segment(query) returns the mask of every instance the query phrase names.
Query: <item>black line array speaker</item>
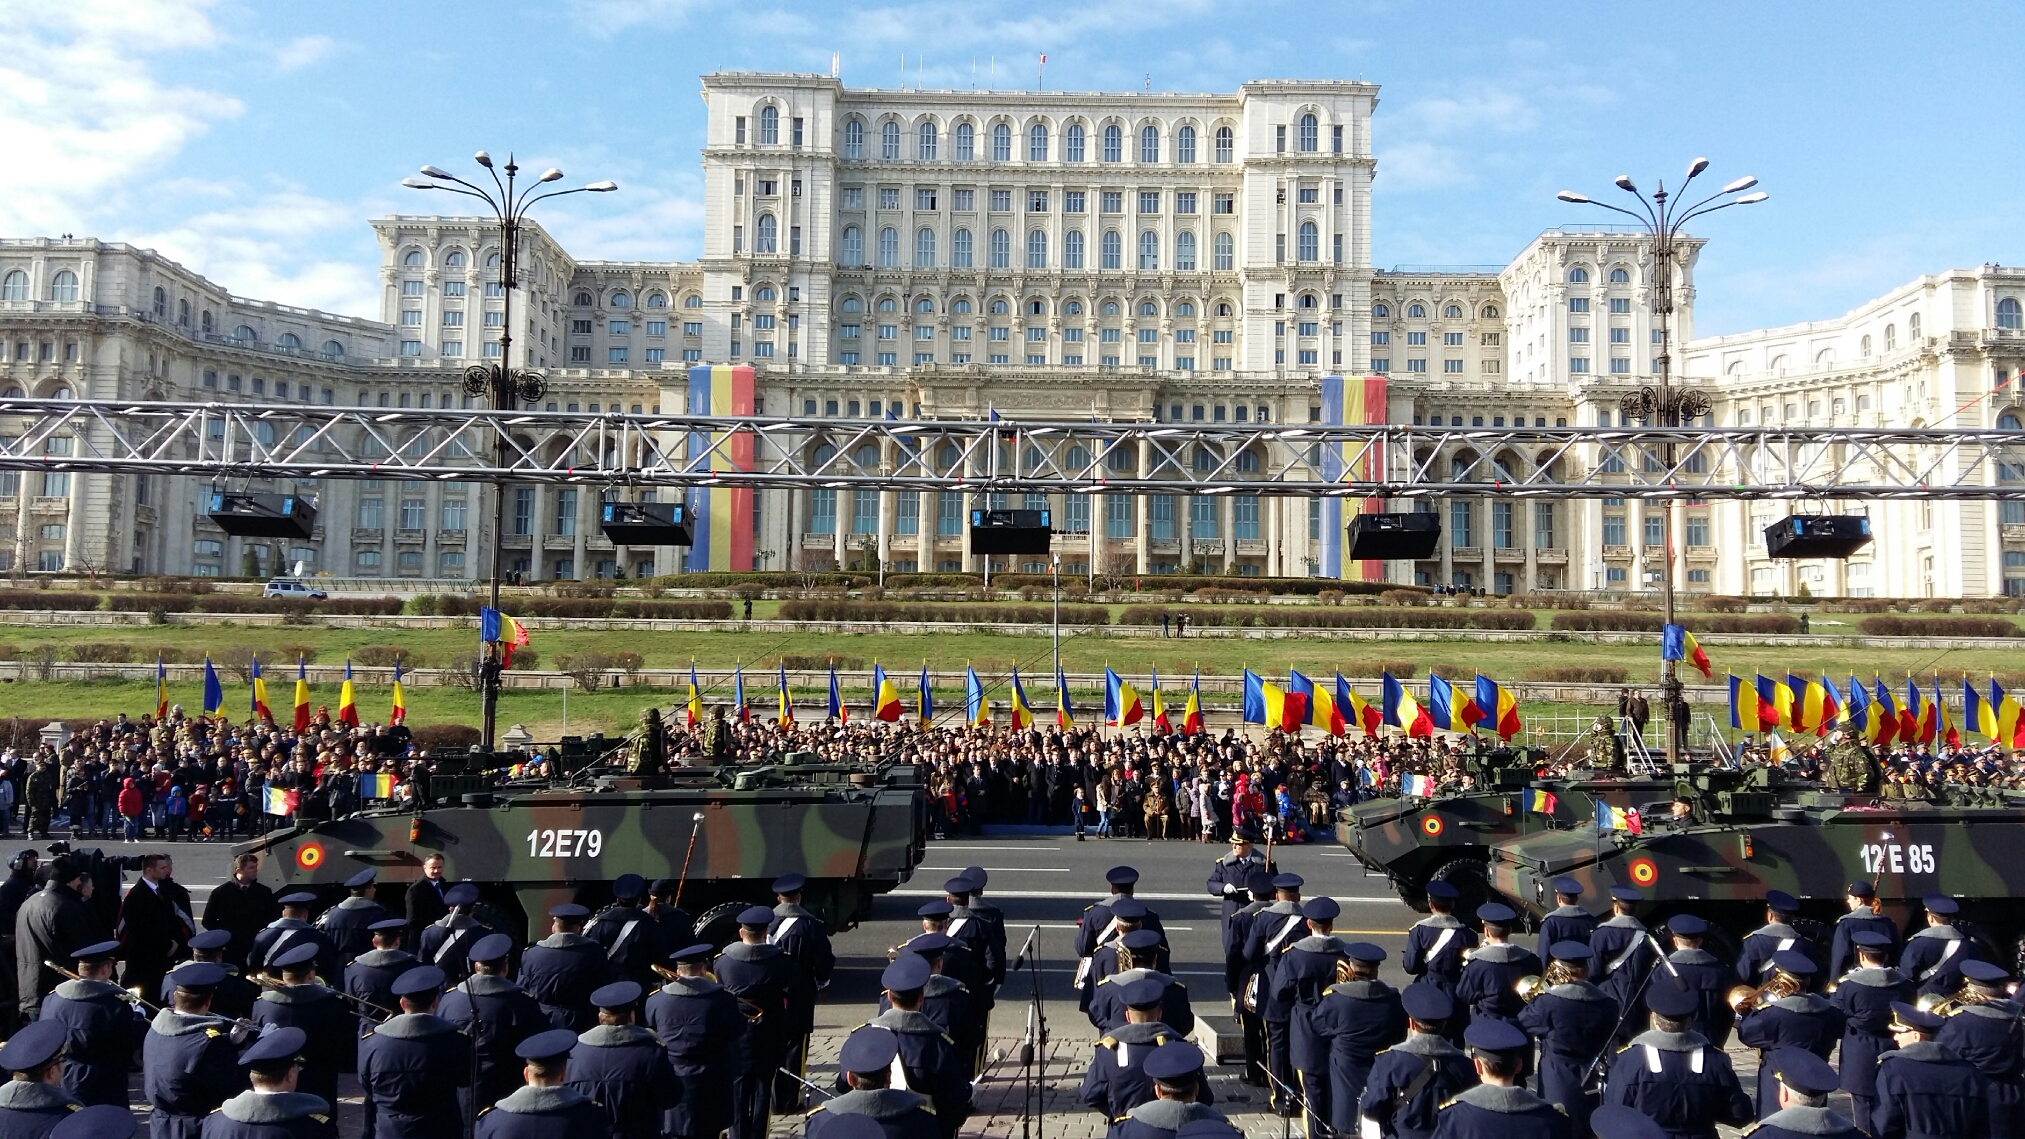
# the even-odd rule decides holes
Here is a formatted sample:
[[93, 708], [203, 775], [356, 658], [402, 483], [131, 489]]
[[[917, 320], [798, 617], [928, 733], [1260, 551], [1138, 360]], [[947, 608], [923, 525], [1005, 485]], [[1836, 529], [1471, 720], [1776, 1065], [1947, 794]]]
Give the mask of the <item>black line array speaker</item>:
[[1052, 539], [1050, 511], [1044, 510], [989, 510], [975, 509], [970, 512], [970, 531], [971, 553], [983, 555], [1042, 555], [1050, 552]]
[[1769, 557], [1783, 559], [1846, 558], [1873, 541], [1868, 516], [1826, 515], [1796, 516], [1788, 517], [1764, 530]]
[[1431, 513], [1409, 512], [1405, 513], [1370, 513], [1357, 515], [1349, 525], [1350, 557], [1354, 560], [1416, 560], [1434, 556], [1441, 532], [1437, 516]]
[[317, 512], [315, 506], [302, 496], [258, 493], [236, 493], [214, 490], [208, 494], [207, 517], [229, 535], [242, 537], [307, 539], [312, 536]]
[[693, 530], [685, 504], [678, 502], [629, 502], [616, 501], [602, 503], [601, 524], [605, 536], [614, 543], [640, 546], [644, 545], [689, 546], [693, 544]]

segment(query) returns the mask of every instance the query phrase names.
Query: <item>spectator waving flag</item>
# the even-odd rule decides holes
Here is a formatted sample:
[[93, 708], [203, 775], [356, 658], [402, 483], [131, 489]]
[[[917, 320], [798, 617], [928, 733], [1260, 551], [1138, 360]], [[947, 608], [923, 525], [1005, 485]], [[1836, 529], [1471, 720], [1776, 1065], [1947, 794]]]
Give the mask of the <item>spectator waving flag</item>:
[[500, 644], [500, 663], [502, 668], [510, 668], [515, 650], [529, 645], [530, 640], [526, 629], [513, 618], [494, 608], [486, 607], [481, 609], [481, 640]]
[[263, 793], [263, 813], [268, 815], [283, 816], [294, 815], [299, 804], [299, 792], [293, 789], [283, 789], [270, 783], [265, 785]]
[[1348, 684], [1341, 674], [1336, 672], [1336, 701], [1339, 710], [1343, 711], [1350, 721], [1362, 729], [1367, 738], [1376, 738], [1382, 725], [1381, 712], [1367, 703]]
[[967, 723], [973, 727], [986, 726], [990, 724], [989, 702], [982, 684], [973, 667], [967, 664], [966, 671], [965, 710]]
[[249, 669], [249, 677], [251, 693], [251, 714], [256, 721], [263, 721], [272, 719], [272, 714], [267, 702], [266, 686], [260, 668], [257, 655], [251, 658]]
[[1694, 637], [1682, 624], [1666, 624], [1663, 628], [1662, 659], [1675, 661], [1686, 660], [1698, 668], [1708, 680], [1713, 678], [1711, 662]]
[[310, 692], [306, 677], [306, 658], [298, 656], [298, 675], [295, 685], [293, 727], [298, 734], [306, 732], [310, 724]]
[[1474, 702], [1484, 721], [1489, 723], [1501, 740], [1508, 742], [1523, 729], [1515, 697], [1491, 678], [1478, 673]]
[[352, 666], [351, 660], [347, 658], [340, 692], [337, 718], [339, 723], [347, 727], [357, 727], [360, 721], [356, 705]]
[[1431, 738], [1435, 728], [1427, 713], [1399, 680], [1387, 671], [1382, 673], [1382, 722], [1398, 729], [1411, 738]]
[[222, 685], [218, 677], [211, 659], [207, 653], [204, 664], [203, 712], [208, 716], [221, 713], [224, 703]]
[[388, 721], [390, 725], [404, 722], [406, 713], [404, 691], [402, 683], [403, 667], [402, 661], [397, 657], [393, 675], [390, 712]]

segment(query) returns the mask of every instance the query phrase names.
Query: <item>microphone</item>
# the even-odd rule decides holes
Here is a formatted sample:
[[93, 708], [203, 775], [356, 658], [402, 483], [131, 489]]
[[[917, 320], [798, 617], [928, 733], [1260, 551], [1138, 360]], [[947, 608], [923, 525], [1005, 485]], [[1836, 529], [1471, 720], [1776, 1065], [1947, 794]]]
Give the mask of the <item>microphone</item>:
[[1671, 961], [1664, 949], [1650, 931], [1646, 931], [1644, 935], [1645, 939], [1654, 949], [1658, 957], [1658, 962], [1668, 972], [1673, 983], [1677, 989], [1684, 991], [1689, 987], [1685, 979]]
[[1030, 931], [1029, 935], [1018, 952], [1011, 968], [1011, 972], [1017, 972], [1024, 967], [1029, 950], [1033, 949], [1039, 932], [1039, 925], [1035, 924]]

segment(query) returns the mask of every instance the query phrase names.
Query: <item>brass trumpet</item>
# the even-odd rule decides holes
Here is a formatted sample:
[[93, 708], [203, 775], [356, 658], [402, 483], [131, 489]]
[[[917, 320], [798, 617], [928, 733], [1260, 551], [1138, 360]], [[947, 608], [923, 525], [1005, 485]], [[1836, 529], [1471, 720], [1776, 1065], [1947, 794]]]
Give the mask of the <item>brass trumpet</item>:
[[1577, 979], [1570, 967], [1563, 961], [1551, 961], [1542, 975], [1527, 975], [1514, 983], [1514, 990], [1523, 1002], [1529, 1004], [1539, 996], [1556, 985], [1571, 983]]
[[1922, 995], [1915, 1000], [1915, 1008], [1943, 1017], [1951, 1016], [1969, 1006], [1989, 1003], [1993, 998], [1977, 991], [1972, 985], [1964, 984], [1960, 989], [1949, 995], [1929, 994]]
[[[745, 1019], [752, 1024], [759, 1024], [766, 1015], [764, 1009], [756, 1003], [734, 993]], [[655, 973], [670, 981], [681, 977], [678, 972], [660, 963], [655, 963], [651, 967]], [[712, 972], [706, 971], [703, 976], [711, 980], [717, 980]]]
[[1805, 983], [1799, 978], [1784, 971], [1775, 969], [1773, 977], [1764, 985], [1756, 988], [1746, 985], [1733, 986], [1726, 994], [1725, 1001], [1735, 1012], [1742, 1014], [1779, 1000], [1805, 991]]
[[[163, 1007], [140, 996], [139, 986], [118, 990], [117, 995], [138, 1010], [150, 1014], [164, 1012]], [[262, 1025], [247, 1019], [234, 1019], [214, 1015], [213, 1019], [223, 1024], [228, 1024], [257, 1033], [261, 1031]], [[43, 960], [43, 966], [71, 980], [80, 981], [89, 979], [53, 961]]]

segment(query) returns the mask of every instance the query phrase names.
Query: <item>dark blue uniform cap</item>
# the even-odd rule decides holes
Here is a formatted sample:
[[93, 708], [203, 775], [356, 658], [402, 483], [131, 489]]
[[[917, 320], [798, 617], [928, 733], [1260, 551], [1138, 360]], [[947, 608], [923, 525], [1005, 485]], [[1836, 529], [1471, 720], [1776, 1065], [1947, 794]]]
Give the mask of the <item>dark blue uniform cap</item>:
[[630, 872], [621, 875], [613, 881], [614, 898], [637, 899], [646, 895], [646, 881], [642, 875]]
[[1552, 882], [1552, 887], [1557, 894], [1566, 896], [1579, 897], [1583, 891], [1582, 883], [1573, 877], [1565, 876], [1558, 876]]
[[1813, 960], [1804, 954], [1794, 950], [1786, 950], [1773, 953], [1770, 961], [1775, 969], [1801, 976], [1810, 975], [1817, 971], [1818, 967]]
[[170, 974], [176, 988], [194, 991], [210, 989], [220, 984], [231, 974], [223, 965], [210, 962], [189, 962], [178, 967]]
[[1144, 928], [1128, 932], [1120, 939], [1124, 947], [1135, 951], [1156, 948], [1162, 944], [1163, 936], [1160, 931]]
[[1453, 885], [1445, 881], [1435, 880], [1427, 883], [1425, 889], [1426, 896], [1447, 900], [1453, 900], [1459, 897], [1459, 890]]
[[753, 926], [763, 928], [770, 925], [774, 916], [773, 912], [770, 908], [763, 906], [752, 906], [740, 912], [738, 916], [738, 924], [742, 926]]
[[1128, 886], [1136, 884], [1140, 877], [1139, 873], [1135, 868], [1128, 866], [1118, 866], [1106, 871], [1106, 881], [1113, 886]]
[[600, 987], [590, 994], [590, 1000], [593, 1005], [601, 1009], [622, 1009], [631, 1007], [641, 999], [643, 987], [636, 981], [624, 980]]
[[964, 869], [963, 876], [971, 880], [974, 890], [984, 889], [988, 884], [988, 876], [984, 868], [980, 866], [969, 866]]
[[905, 948], [911, 952], [925, 956], [941, 954], [953, 943], [947, 934], [940, 932], [924, 932], [906, 943]]
[[1689, 937], [1700, 937], [1708, 931], [1708, 924], [1704, 919], [1692, 914], [1678, 914], [1668, 919], [1666, 926], [1673, 935]]
[[1183, 1041], [1174, 1041], [1155, 1048], [1144, 1060], [1141, 1070], [1149, 1077], [1160, 1082], [1177, 1082], [1200, 1074], [1204, 1061], [1203, 1053], [1197, 1046]]
[[1465, 1042], [1470, 1047], [1484, 1052], [1501, 1053], [1515, 1051], [1529, 1046], [1530, 1038], [1519, 1028], [1504, 1021], [1488, 1019], [1479, 1019], [1470, 1024], [1464, 1033]]
[[[845, 1072], [876, 1073], [887, 1069], [899, 1052], [898, 1036], [889, 1030], [868, 1025], [853, 1031], [840, 1048], [839, 1065]], [[841, 1120], [851, 1116], [838, 1116]]]
[[1257, 843], [1261, 837], [1257, 829], [1248, 825], [1234, 829], [1231, 840], [1234, 844], [1239, 842], [1250, 843]]
[[476, 885], [469, 883], [458, 883], [448, 888], [443, 895], [446, 904], [453, 907], [474, 905], [479, 901], [480, 893]]
[[1476, 916], [1483, 922], [1502, 925], [1512, 923], [1516, 918], [1516, 913], [1508, 907], [1500, 903], [1490, 902], [1479, 907], [1476, 912]]
[[359, 871], [346, 879], [344, 885], [349, 889], [359, 889], [374, 883], [377, 874], [371, 867]]
[[670, 959], [681, 962], [708, 960], [716, 953], [714, 946], [708, 943], [698, 943], [673, 951], [670, 955]]
[[1846, 891], [1848, 895], [1862, 899], [1868, 899], [1874, 896], [1875, 890], [1873, 884], [1867, 881], [1858, 880], [1850, 883]]
[[208, 950], [222, 949], [230, 943], [231, 937], [230, 931], [225, 929], [209, 929], [193, 935], [188, 942], [189, 947], [195, 950]]
[[1272, 887], [1277, 890], [1299, 890], [1304, 884], [1304, 878], [1298, 874], [1287, 872], [1276, 875], [1272, 879]]
[[1401, 993], [1402, 1006], [1409, 1017], [1426, 1023], [1445, 1020], [1454, 1014], [1454, 1001], [1433, 984], [1415, 983], [1407, 986]]
[[1590, 947], [1585, 943], [1569, 940], [1554, 942], [1549, 948], [1550, 959], [1564, 962], [1585, 961], [1593, 959], [1594, 955]]
[[881, 974], [882, 987], [891, 992], [903, 992], [925, 988], [932, 971], [927, 961], [916, 953], [900, 954]]
[[315, 893], [307, 891], [297, 891], [282, 896], [277, 899], [278, 904], [285, 906], [309, 906], [315, 904], [317, 897]]
[[523, 1060], [543, 1062], [568, 1056], [578, 1043], [578, 1035], [567, 1029], [554, 1029], [529, 1036], [515, 1048], [516, 1055]]
[[121, 945], [116, 939], [86, 945], [74, 951], [71, 955], [74, 960], [88, 962], [92, 962], [110, 960], [120, 955]]
[[292, 947], [267, 961], [267, 965], [286, 969], [314, 961], [318, 955], [318, 947], [314, 944], [305, 944]]
[[1665, 1139], [1666, 1134], [1652, 1118], [1638, 1109], [1617, 1105], [1605, 1105], [1591, 1114], [1590, 1125], [1599, 1139]]
[[238, 1062], [241, 1066], [260, 1067], [282, 1067], [298, 1062], [307, 1041], [307, 1034], [302, 1028], [286, 1027], [266, 1032], [238, 1054]]
[[676, 879], [661, 878], [656, 880], [649, 886], [649, 895], [657, 898], [674, 896], [678, 889], [679, 883]]
[[404, 930], [407, 924], [404, 918], [389, 918], [377, 922], [371, 923], [368, 928], [371, 932], [380, 933]]
[[1984, 983], [1992, 983], [2007, 980], [2010, 975], [2001, 965], [1979, 959], [1970, 959], [1961, 963], [1959, 967], [1961, 973], [1969, 980]]
[[772, 884], [772, 892], [776, 894], [793, 894], [802, 892], [807, 884], [806, 876], [798, 873], [790, 873], [778, 877]]
[[99, 1104], [79, 1109], [61, 1120], [48, 1134], [49, 1139], [132, 1139], [138, 1129], [138, 1121], [124, 1104]]
[[1185, 1123], [1176, 1133], [1177, 1139], [1244, 1139], [1243, 1133], [1226, 1120], [1214, 1118], [1204, 1118]]
[[1375, 944], [1367, 942], [1351, 942], [1342, 946], [1342, 951], [1349, 959], [1365, 964], [1375, 964], [1383, 962], [1388, 954], [1383, 948]]
[[1679, 1020], [1693, 1015], [1699, 1009], [1699, 997], [1696, 990], [1678, 988], [1672, 983], [1671, 974], [1655, 975], [1647, 990], [1645, 1000], [1650, 1011], [1671, 1019]]
[[1944, 916], [1951, 916], [1957, 914], [1960, 908], [1958, 903], [1954, 898], [1941, 894], [1927, 895], [1923, 900], [1923, 905], [1929, 913]]
[[1797, 913], [1800, 907], [1798, 899], [1786, 891], [1774, 889], [1767, 892], [1765, 900], [1767, 908], [1775, 912], [1786, 914], [1792, 914]]
[[491, 962], [503, 960], [510, 955], [512, 948], [512, 940], [508, 935], [501, 933], [493, 933], [478, 939], [467, 952], [467, 960], [473, 962]]
[[1148, 978], [1141, 978], [1122, 986], [1121, 999], [1128, 1008], [1145, 1009], [1161, 1005], [1166, 987], [1161, 982]]
[[62, 1021], [44, 1019], [36, 1021], [18, 1030], [0, 1049], [0, 1070], [11, 1072], [33, 1072], [44, 1066], [64, 1048], [68, 1030]]
[[968, 895], [972, 888], [972, 883], [968, 875], [960, 874], [945, 881], [943, 888], [945, 894], [961, 897]]
[[1788, 1047], [1775, 1050], [1766, 1058], [1779, 1082], [1796, 1092], [1810, 1096], [1825, 1096], [1839, 1089], [1839, 1078], [1833, 1067], [1825, 1060], [1804, 1048]]
[[1262, 898], [1271, 894], [1274, 889], [1274, 876], [1262, 868], [1254, 870], [1246, 876], [1244, 884], [1246, 889], [1254, 895]]
[[1630, 903], [1634, 903], [1642, 900], [1643, 895], [1636, 889], [1624, 886], [1612, 886], [1609, 891], [1609, 895], [1613, 900]]
[[1868, 948], [1888, 948], [1892, 943], [1891, 936], [1876, 930], [1860, 930], [1850, 934], [1850, 941], [1858, 946]]
[[431, 965], [422, 965], [407, 970], [396, 977], [390, 986], [390, 991], [397, 997], [440, 993], [447, 979], [441, 968]]
[[1141, 921], [1147, 916], [1148, 908], [1144, 902], [1130, 896], [1119, 898], [1108, 903], [1108, 908], [1114, 918], [1125, 921]]
[[587, 907], [574, 903], [565, 903], [550, 908], [547, 916], [568, 920], [583, 919], [590, 917], [590, 912]]
[[936, 899], [924, 904], [917, 909], [917, 915], [923, 917], [948, 917], [953, 911], [953, 906], [946, 899]]
[[1305, 901], [1301, 907], [1302, 917], [1312, 920], [1333, 922], [1340, 915], [1340, 906], [1334, 899], [1327, 897], [1317, 897]]

